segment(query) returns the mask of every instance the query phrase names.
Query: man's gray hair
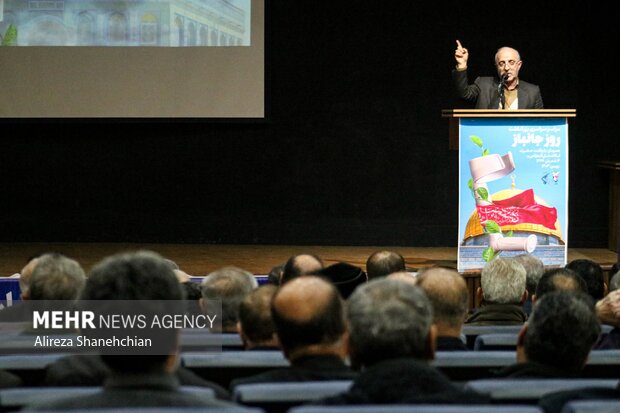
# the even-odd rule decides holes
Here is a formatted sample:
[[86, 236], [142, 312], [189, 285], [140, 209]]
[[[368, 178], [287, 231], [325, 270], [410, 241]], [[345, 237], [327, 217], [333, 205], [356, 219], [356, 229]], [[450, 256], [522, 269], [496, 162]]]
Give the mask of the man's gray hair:
[[61, 254], [53, 253], [55, 254], [45, 254], [38, 258], [38, 262], [31, 276], [29, 287], [29, 298], [33, 300], [73, 300], [77, 299], [85, 284], [86, 279], [84, 271], [78, 262]]
[[259, 286], [253, 274], [240, 268], [232, 266], [228, 266], [217, 270], [207, 275], [202, 282], [202, 297], [206, 300], [221, 300], [222, 308], [222, 327], [230, 327], [236, 324], [238, 320], [238, 312], [241, 301], [254, 289]]
[[352, 360], [354, 364], [369, 366], [385, 359], [401, 357], [410, 357], [425, 359], [429, 355], [428, 342], [428, 337], [433, 320], [433, 312], [431, 303], [420, 288], [409, 283], [397, 280], [387, 279], [376, 279], [358, 287], [348, 300], [347, 307], [350, 326], [350, 339], [352, 350]]
[[491, 303], [504, 304], [519, 304], [526, 289], [526, 271], [522, 265], [514, 259], [508, 258], [496, 258], [485, 265], [481, 273], [481, 286], [484, 300]]
[[522, 265], [526, 271], [526, 287], [530, 295], [535, 294], [537, 285], [545, 270], [543, 262], [538, 258], [532, 255], [528, 254], [522, 254], [514, 257], [514, 259]]

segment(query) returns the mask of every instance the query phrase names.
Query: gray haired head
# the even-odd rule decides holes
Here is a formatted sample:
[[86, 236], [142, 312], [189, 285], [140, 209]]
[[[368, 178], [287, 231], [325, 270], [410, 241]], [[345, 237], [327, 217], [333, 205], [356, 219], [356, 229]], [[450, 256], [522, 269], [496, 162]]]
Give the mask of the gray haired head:
[[526, 289], [526, 271], [522, 265], [514, 259], [508, 258], [496, 258], [485, 265], [481, 273], [481, 288], [483, 293], [483, 297], [486, 302], [500, 304], [519, 304]]
[[354, 365], [369, 366], [386, 359], [402, 357], [411, 357], [419, 359], [432, 359], [434, 347], [431, 343], [430, 336], [433, 319], [433, 312], [431, 304], [424, 293], [419, 287], [402, 281], [390, 279], [376, 279], [359, 287], [349, 298], [347, 306], [350, 329], [351, 359]]

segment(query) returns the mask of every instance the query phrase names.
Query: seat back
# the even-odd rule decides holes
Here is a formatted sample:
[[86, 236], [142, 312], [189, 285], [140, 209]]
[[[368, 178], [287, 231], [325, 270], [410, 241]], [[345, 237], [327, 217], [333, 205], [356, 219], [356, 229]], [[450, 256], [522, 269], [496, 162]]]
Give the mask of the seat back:
[[490, 397], [492, 401], [503, 403], [520, 403], [533, 404], [537, 403], [540, 398], [550, 393], [581, 388], [592, 387], [614, 388], [619, 384], [619, 379], [498, 379], [485, 379], [481, 380], [476, 380], [465, 383], [465, 388], [482, 394], [486, 394]]
[[219, 353], [185, 352], [181, 354], [182, 365], [204, 378], [215, 382], [227, 388], [233, 379], [251, 376], [266, 371], [278, 368], [284, 368], [290, 366], [288, 361], [280, 351], [264, 350], [266, 351], [226, 351]]
[[359, 405], [337, 406], [302, 406], [291, 409], [288, 413], [347, 413], [351, 412], [362, 413], [544, 413], [539, 407], [522, 405], [461, 405], [457, 404], [451, 405], [438, 405], [411, 404], [407, 405]]
[[482, 334], [477, 336], [475, 340], [474, 347], [474, 351], [489, 350], [496, 350], [515, 351], [517, 346], [518, 338], [518, 334], [508, 333], [503, 333], [501, 334]]
[[561, 413], [616, 413], [620, 411], [620, 399], [610, 400], [581, 400], [568, 402], [562, 409]]
[[263, 383], [239, 385], [234, 388], [233, 400], [244, 405], [262, 408], [270, 412], [284, 412], [294, 406], [331, 396], [344, 392], [352, 385], [350, 380], [342, 381], [323, 381]]

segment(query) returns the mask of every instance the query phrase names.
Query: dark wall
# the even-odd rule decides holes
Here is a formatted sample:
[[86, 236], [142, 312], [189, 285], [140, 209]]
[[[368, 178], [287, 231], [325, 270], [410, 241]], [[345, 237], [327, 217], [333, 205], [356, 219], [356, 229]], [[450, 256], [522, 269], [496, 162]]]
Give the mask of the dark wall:
[[269, 120], [263, 122], [106, 121], [0, 121], [0, 241], [87, 241], [409, 245], [414, 246], [455, 246], [457, 239], [457, 152], [448, 150], [446, 120], [440, 117], [441, 108], [468, 107], [454, 98], [449, 77], [457, 37], [470, 51], [470, 74], [493, 75], [493, 54], [498, 47], [508, 44], [519, 49], [524, 61], [521, 78], [540, 85], [547, 108], [578, 108], [578, 117], [570, 122], [570, 186], [569, 247], [603, 247], [607, 241], [607, 172], [596, 165], [599, 160], [620, 158], [614, 119], [618, 89], [610, 78], [609, 49], [615, 47], [618, 37], [612, 17], [589, 7], [555, 6], [542, 2], [535, 8], [519, 7], [519, 12], [478, 6], [478, 2], [448, 1], [431, 3], [406, 0], [364, 1], [268, 0], [267, 56]]

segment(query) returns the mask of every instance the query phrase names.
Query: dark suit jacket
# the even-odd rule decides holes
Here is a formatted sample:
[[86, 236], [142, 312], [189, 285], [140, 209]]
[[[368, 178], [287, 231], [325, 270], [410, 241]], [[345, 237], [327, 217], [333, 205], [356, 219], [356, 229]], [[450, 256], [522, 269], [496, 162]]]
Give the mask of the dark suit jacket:
[[577, 374], [557, 368], [552, 366], [534, 362], [526, 362], [522, 363], [517, 363], [501, 369], [495, 372], [496, 377], [516, 379], [550, 378], [578, 378]]
[[[475, 109], [497, 109], [499, 106], [498, 79], [493, 77], [477, 77], [473, 84], [468, 84], [468, 79], [467, 70], [461, 72], [455, 69], [451, 72], [458, 96], [463, 99], [476, 102]], [[544, 107], [540, 90], [538, 86], [519, 79], [518, 92], [518, 109], [543, 109]]]
[[233, 380], [230, 385], [231, 390], [237, 385], [246, 384], [277, 382], [297, 382], [310, 381], [333, 380], [351, 380], [358, 375], [337, 356], [333, 355], [318, 355], [301, 357], [293, 361], [290, 367], [286, 368], [272, 370], [252, 376]]
[[469, 350], [466, 345], [461, 339], [456, 337], [442, 336], [437, 336], [437, 346], [436, 351], [465, 351]]
[[91, 395], [60, 400], [39, 405], [28, 406], [28, 410], [70, 410], [92, 408], [152, 407], [220, 407], [235, 406], [231, 403], [209, 398], [201, 398], [195, 395], [179, 391], [179, 382], [174, 376], [163, 373], [152, 373], [150, 374], [134, 374], [112, 375], [107, 379], [101, 392]]
[[465, 324], [472, 325], [520, 325], [527, 321], [527, 317], [523, 311], [522, 307], [518, 305], [508, 304], [483, 304], [477, 311], [469, 316], [465, 322]]
[[416, 360], [412, 358], [398, 358], [380, 362], [364, 370], [354, 382], [348, 391], [339, 395], [327, 398], [317, 403], [327, 405], [376, 404], [390, 404], [435, 403], [448, 404], [452, 403], [473, 404], [488, 403], [488, 397], [469, 391], [465, 391], [455, 385], [442, 373], [425, 362]]

